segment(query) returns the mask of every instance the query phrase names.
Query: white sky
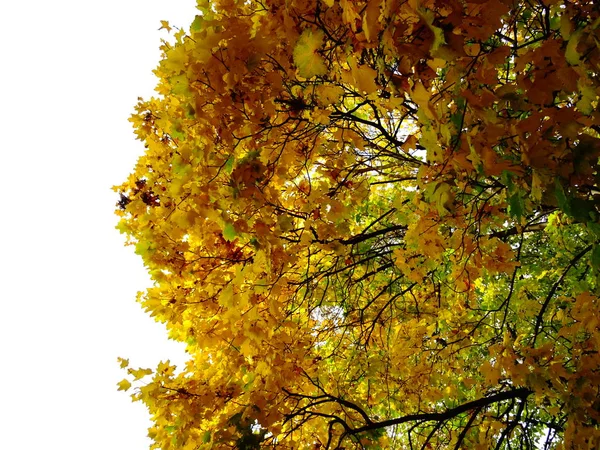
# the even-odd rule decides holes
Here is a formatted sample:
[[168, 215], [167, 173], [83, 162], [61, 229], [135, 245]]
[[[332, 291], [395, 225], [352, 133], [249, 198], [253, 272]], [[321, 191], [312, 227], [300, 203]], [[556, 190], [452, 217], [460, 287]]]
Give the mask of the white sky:
[[180, 345], [167, 340], [163, 325], [156, 324], [135, 302], [135, 293], [150, 283], [140, 261], [116, 230], [113, 209], [118, 196], [109, 189], [126, 177], [144, 146], [134, 138], [128, 119], [138, 96], [150, 97], [155, 83], [151, 70], [158, 64], [160, 39], [168, 34], [159, 30], [161, 18], [186, 28], [195, 17], [194, 0], [20, 1], [3, 0], [0, 4], [2, 54], [0, 61], [0, 276], [0, 447], [4, 449], [133, 450], [148, 448], [147, 428], [150, 422], [144, 406], [132, 403], [127, 393], [117, 392], [116, 383], [125, 376], [116, 361], [117, 356], [129, 357], [133, 366], [154, 367], [162, 358], [182, 362], [184, 355]]

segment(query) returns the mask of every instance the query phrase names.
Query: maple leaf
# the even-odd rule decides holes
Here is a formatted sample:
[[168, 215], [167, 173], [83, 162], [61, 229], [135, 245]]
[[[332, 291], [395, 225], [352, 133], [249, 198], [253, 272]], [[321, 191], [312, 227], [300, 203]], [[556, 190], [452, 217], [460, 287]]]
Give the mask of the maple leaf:
[[378, 89], [377, 85], [375, 81], [377, 76], [377, 71], [365, 65], [359, 66], [355, 58], [351, 57], [349, 61], [350, 66], [353, 79], [357, 88], [369, 94], [374, 92]]
[[126, 379], [122, 379], [118, 384], [118, 390], [121, 390], [126, 391], [131, 387], [131, 383]]
[[171, 26], [170, 26], [168, 21], [164, 20], [161, 20], [160, 23], [161, 23], [161, 27], [158, 29], [160, 30], [164, 29], [168, 31], [169, 33], [172, 29]]
[[426, 24], [433, 34], [434, 38], [430, 50], [431, 54], [435, 55], [441, 45], [445, 43], [445, 39], [444, 34], [442, 29], [434, 25], [433, 26], [434, 16], [434, 12], [428, 9], [419, 8], [419, 15]]
[[129, 365], [129, 361], [128, 359], [120, 358], [119, 356], [118, 361], [120, 365], [120, 368], [125, 368]]
[[578, 44], [583, 31], [584, 30], [580, 29], [572, 33], [571, 33], [569, 38], [565, 53], [565, 58], [569, 64], [574, 65], [578, 65], [580, 61], [580, 55], [577, 49]]
[[321, 76], [327, 74], [327, 67], [324, 58], [316, 52], [323, 44], [324, 36], [324, 32], [320, 30], [313, 30], [308, 28], [303, 31], [295, 45], [293, 53], [293, 60], [298, 69], [298, 74], [305, 78], [311, 78], [314, 76]]
[[143, 369], [139, 368], [141, 369], [128, 369], [128, 373], [134, 376], [134, 380], [138, 380], [144, 377], [144, 376], [152, 374], [152, 370], [150, 369]]

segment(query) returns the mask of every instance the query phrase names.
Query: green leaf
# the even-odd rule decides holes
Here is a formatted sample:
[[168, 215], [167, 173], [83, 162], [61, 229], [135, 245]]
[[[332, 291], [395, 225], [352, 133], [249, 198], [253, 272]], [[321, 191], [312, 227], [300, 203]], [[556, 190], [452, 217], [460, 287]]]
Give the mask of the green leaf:
[[516, 192], [510, 196], [508, 200], [509, 200], [509, 212], [512, 217], [519, 220], [524, 216], [524, 202], [519, 192]]
[[591, 255], [591, 261], [592, 267], [596, 269], [600, 269], [600, 245], [597, 244], [593, 246], [593, 247]]
[[570, 196], [564, 189], [562, 185], [558, 179], [555, 180], [555, 193], [559, 207], [563, 212], [577, 221], [585, 223], [589, 222], [590, 220], [595, 221], [597, 214], [595, 207], [595, 203], [593, 201]]
[[[173, 173], [179, 177], [182, 178], [192, 169], [188, 162], [187, 162], [179, 155], [175, 155], [172, 161], [172, 165]], [[174, 135], [175, 133], [171, 133]]]
[[600, 269], [600, 245], [596, 244], [592, 249], [592, 253], [590, 257], [590, 260], [594, 269]]
[[600, 224], [596, 222], [587, 221], [587, 226], [588, 228], [591, 232], [597, 239], [600, 238]]
[[230, 155], [230, 156], [227, 160], [224, 166], [224, 169], [227, 174], [231, 174], [232, 173], [235, 159], [234, 155]]
[[125, 234], [130, 232], [130, 228], [127, 222], [123, 220], [121, 220], [116, 226], [115, 228], [122, 234]]
[[202, 31], [202, 25], [204, 21], [203, 17], [199, 15], [196, 15], [194, 20], [192, 23], [190, 28], [192, 32], [198, 32]]
[[148, 241], [140, 241], [136, 243], [135, 248], [135, 253], [143, 257], [144, 257], [149, 253], [152, 248], [152, 244]]
[[450, 120], [458, 134], [460, 134], [463, 123], [464, 110], [465, 106], [465, 99], [462, 97], [457, 97], [456, 102], [457, 107], [455, 112], [450, 116]]
[[210, 442], [211, 440], [211, 432], [209, 431], [205, 431], [202, 436], [202, 442], [205, 443], [205, 444]]
[[184, 95], [189, 93], [189, 81], [185, 73], [178, 75], [169, 78], [169, 82], [171, 86], [171, 92], [176, 95]]
[[514, 192], [514, 184], [512, 180], [512, 173], [508, 171], [504, 170], [501, 175], [501, 179], [503, 184], [505, 184], [509, 192]]
[[559, 208], [568, 215], [570, 216], [572, 215], [571, 210], [571, 206], [569, 200], [566, 195], [563, 187], [559, 179], [555, 179], [555, 194], [558, 204]]
[[227, 223], [224, 228], [223, 231], [223, 236], [226, 240], [231, 241], [233, 241], [236, 237], [237, 236], [236, 231], [233, 225], [229, 223]]
[[574, 219], [580, 222], [587, 222], [591, 219], [594, 220], [596, 214], [594, 202], [592, 201], [579, 198], [571, 198], [570, 201], [570, 205], [572, 216]]

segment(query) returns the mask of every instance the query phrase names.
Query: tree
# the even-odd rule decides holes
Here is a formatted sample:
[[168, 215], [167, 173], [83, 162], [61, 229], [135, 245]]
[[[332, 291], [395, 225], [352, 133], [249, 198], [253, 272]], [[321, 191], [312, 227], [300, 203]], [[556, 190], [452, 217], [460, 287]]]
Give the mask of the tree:
[[163, 43], [156, 98], [140, 101], [131, 120], [146, 149], [127, 181], [117, 187], [119, 227], [143, 259], [155, 283], [138, 300], [155, 319], [165, 323], [172, 338], [186, 343], [190, 361], [178, 372], [167, 360], [154, 370], [129, 368], [120, 390], [135, 385], [132, 398], [147, 404], [155, 425], [148, 432], [158, 449], [288, 448], [293, 449], [600, 448], [600, 332], [599, 328], [600, 196], [598, 164], [600, 153], [600, 13], [594, 2], [582, 0], [356, 0], [198, 0], [199, 12], [188, 31], [180, 30]]

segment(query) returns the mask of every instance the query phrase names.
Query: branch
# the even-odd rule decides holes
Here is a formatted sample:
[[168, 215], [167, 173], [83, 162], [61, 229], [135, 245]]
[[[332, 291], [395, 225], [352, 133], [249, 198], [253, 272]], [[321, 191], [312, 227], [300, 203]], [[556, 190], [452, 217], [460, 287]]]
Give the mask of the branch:
[[482, 408], [483, 407], [479, 407], [472, 413], [467, 423], [461, 432], [457, 440], [454, 450], [460, 450], [460, 446], [461, 446], [463, 441], [465, 438], [468, 431], [471, 427], [472, 426], [475, 419], [480, 412]]
[[540, 222], [526, 226], [523, 230], [519, 231], [516, 227], [512, 227], [504, 230], [493, 232], [487, 235], [491, 238], [495, 237], [501, 239], [501, 240], [508, 237], [523, 233], [535, 232], [544, 230], [547, 225], [547, 222]]
[[368, 233], [362, 233], [354, 236], [348, 239], [341, 239], [339, 242], [345, 245], [353, 245], [367, 240], [373, 237], [389, 233], [390, 232], [402, 230], [406, 230], [407, 227], [404, 225], [394, 225], [389, 227]]
[[552, 298], [563, 281], [570, 269], [588, 252], [594, 247], [590, 244], [574, 257], [570, 262], [563, 272], [561, 276], [552, 287], [545, 300], [540, 311], [537, 316], [534, 331], [532, 342], [531, 346], [535, 346], [536, 340], [542, 327], [543, 317], [548, 306]]
[[516, 398], [525, 399], [533, 392], [526, 388], [519, 388], [509, 391], [501, 392], [493, 395], [465, 403], [457, 407], [449, 409], [444, 412], [436, 413], [426, 413], [412, 414], [397, 418], [378, 422], [374, 422], [347, 432], [352, 435], [381, 428], [397, 425], [413, 421], [444, 421], [448, 420], [473, 409], [482, 409], [494, 403]]

